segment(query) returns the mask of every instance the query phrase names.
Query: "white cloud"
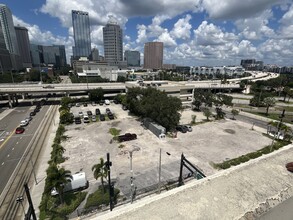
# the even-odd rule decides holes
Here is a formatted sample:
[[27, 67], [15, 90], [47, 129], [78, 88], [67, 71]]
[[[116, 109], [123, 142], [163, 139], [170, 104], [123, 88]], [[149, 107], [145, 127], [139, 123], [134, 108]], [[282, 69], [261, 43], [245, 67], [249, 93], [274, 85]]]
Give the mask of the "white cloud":
[[165, 30], [155, 41], [163, 42], [164, 43], [164, 47], [170, 47], [175, 46], [177, 45], [175, 41], [170, 35], [171, 34], [169, 34], [167, 29], [165, 29]]
[[235, 24], [240, 31], [242, 32], [241, 34], [247, 39], [252, 40], [256, 40], [261, 39], [264, 37], [275, 37], [275, 33], [274, 30], [269, 27], [268, 28], [269, 20], [273, 18], [273, 14], [271, 10], [266, 10], [256, 17], [248, 18], [244, 19], [240, 19], [235, 22]]
[[243, 1], [235, 0], [224, 0], [220, 1], [216, 0], [203, 0], [203, 7], [207, 12], [211, 18], [220, 19], [228, 19], [247, 18], [256, 15], [264, 10], [270, 8], [272, 5], [279, 4], [287, 0], [241, 0]]
[[147, 35], [146, 33], [147, 27], [144, 25], [137, 25], [138, 32], [136, 41], [138, 44], [142, 44], [148, 41]]
[[174, 27], [172, 31], [170, 33], [172, 37], [182, 39], [189, 39], [191, 34], [190, 31], [192, 27], [192, 26], [189, 21], [191, 20], [192, 16], [188, 14], [183, 18], [179, 19], [174, 25]]

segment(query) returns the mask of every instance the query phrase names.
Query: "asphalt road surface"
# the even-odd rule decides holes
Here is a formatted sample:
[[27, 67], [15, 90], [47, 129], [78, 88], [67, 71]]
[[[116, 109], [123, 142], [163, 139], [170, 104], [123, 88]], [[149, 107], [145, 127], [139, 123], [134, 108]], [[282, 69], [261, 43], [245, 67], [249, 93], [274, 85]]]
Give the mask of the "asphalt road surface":
[[1, 194], [14, 171], [18, 163], [22, 157], [28, 146], [32, 138], [49, 107], [50, 106], [43, 106], [40, 111], [36, 114], [30, 122], [25, 128], [25, 132], [22, 134], [15, 134], [15, 130], [19, 125], [20, 121], [26, 118], [29, 114], [36, 106], [21, 106], [14, 109], [14, 110], [0, 121], [0, 167], [1, 173], [0, 190], [0, 194]]

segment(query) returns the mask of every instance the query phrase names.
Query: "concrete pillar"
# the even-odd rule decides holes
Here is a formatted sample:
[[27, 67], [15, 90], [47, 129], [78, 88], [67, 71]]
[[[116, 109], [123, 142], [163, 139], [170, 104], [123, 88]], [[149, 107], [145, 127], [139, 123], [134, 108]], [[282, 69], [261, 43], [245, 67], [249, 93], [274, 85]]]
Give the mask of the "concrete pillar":
[[16, 93], [15, 95], [15, 102], [17, 106], [18, 104], [18, 97]]
[[9, 107], [12, 108], [13, 107], [12, 104], [11, 95], [8, 94], [8, 99]]
[[12, 106], [15, 106], [15, 96], [16, 95], [12, 94]]
[[21, 94], [22, 96], [23, 101], [26, 97], [26, 94], [24, 93]]

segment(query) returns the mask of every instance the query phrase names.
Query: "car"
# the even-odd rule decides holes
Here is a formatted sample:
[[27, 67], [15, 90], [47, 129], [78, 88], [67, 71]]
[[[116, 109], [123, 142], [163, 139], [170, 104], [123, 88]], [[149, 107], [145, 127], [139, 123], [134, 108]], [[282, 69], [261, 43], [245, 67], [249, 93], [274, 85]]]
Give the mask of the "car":
[[111, 110], [108, 108], [106, 108], [106, 114], [111, 113]]
[[87, 114], [88, 116], [92, 116], [93, 115], [91, 111], [89, 110], [88, 109]]
[[75, 124], [81, 124], [81, 120], [80, 117], [75, 117], [74, 121], [75, 119]]
[[80, 107], [80, 103], [76, 103], [75, 105], [76, 107]]
[[79, 112], [79, 115], [82, 119], [83, 115], [84, 117], [83, 112]]
[[87, 103], [83, 103], [83, 106], [86, 107], [87, 107]]
[[20, 123], [20, 127], [23, 127], [28, 125], [29, 123], [29, 121], [27, 120], [22, 120]]
[[85, 123], [89, 123], [90, 122], [89, 119], [88, 115], [84, 115], [83, 118], [83, 122]]
[[118, 136], [118, 141], [121, 142], [133, 140], [137, 139], [137, 135], [133, 133], [134, 134], [128, 133], [126, 133], [126, 134]]
[[188, 132], [192, 132], [192, 126], [188, 125], [183, 125], [187, 130]]
[[114, 99], [113, 102], [114, 104], [118, 104], [119, 103], [118, 100]]
[[34, 112], [30, 112], [30, 116], [35, 116], [36, 114], [36, 112], [32, 111]]
[[108, 118], [111, 120], [114, 120], [114, 116], [110, 111], [108, 114]]
[[125, 110], [129, 109], [124, 105], [122, 105], [122, 109]]
[[100, 106], [104, 105], [105, 101], [106, 100], [102, 100], [99, 102], [99, 105], [102, 105]]
[[99, 108], [96, 108], [95, 110], [95, 114], [98, 115], [100, 115], [100, 111]]
[[17, 127], [15, 131], [15, 134], [20, 134], [24, 133], [25, 129], [22, 127]]
[[100, 114], [100, 121], [105, 121], [105, 115], [104, 114]]
[[31, 116], [29, 116], [25, 118], [25, 120], [30, 121], [33, 119]]
[[92, 106], [96, 106], [96, 103], [94, 102], [92, 102]]
[[178, 125], [177, 127], [176, 125], [176, 130], [182, 132], [182, 133], [186, 133], [188, 131], [187, 128], [182, 125]]
[[110, 101], [107, 99], [106, 98], [105, 103], [106, 105], [110, 105]]
[[92, 122], [96, 122], [96, 116], [94, 115], [93, 114], [91, 120], [92, 118]]

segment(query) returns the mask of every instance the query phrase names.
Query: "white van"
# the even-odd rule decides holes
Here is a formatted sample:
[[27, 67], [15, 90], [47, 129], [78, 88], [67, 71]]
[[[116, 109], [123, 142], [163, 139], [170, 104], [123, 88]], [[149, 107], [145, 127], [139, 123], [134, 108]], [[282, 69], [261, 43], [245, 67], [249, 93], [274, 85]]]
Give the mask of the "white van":
[[89, 123], [90, 121], [88, 115], [84, 115], [83, 118], [84, 123]]
[[105, 103], [106, 105], [110, 105], [110, 101], [107, 99], [106, 98]]

